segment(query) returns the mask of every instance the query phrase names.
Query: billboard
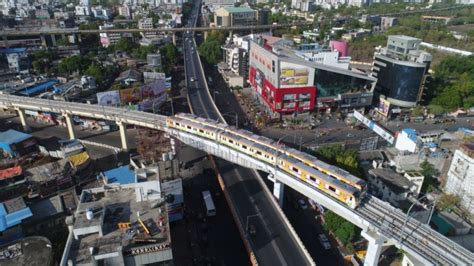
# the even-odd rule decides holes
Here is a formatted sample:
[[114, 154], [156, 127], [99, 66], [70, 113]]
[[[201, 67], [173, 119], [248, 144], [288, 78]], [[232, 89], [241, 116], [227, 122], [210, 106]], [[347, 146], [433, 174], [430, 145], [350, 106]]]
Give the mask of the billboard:
[[377, 111], [384, 116], [387, 117], [389, 113], [390, 107], [390, 102], [385, 99], [380, 98], [379, 105]]
[[372, 130], [387, 141], [388, 143], [393, 144], [395, 139], [393, 135], [390, 132], [383, 128], [373, 121], [369, 119], [357, 111], [355, 111], [353, 117], [360, 121], [370, 129]]
[[263, 73], [259, 70], [257, 68], [256, 73], [255, 79], [257, 86], [263, 87], [262, 86], [264, 77]]
[[280, 67], [280, 87], [284, 87], [307, 86], [312, 86], [314, 78], [314, 70], [310, 68], [299, 65], [283, 62], [281, 62]]
[[134, 87], [136, 88], [131, 88], [123, 89], [119, 91], [120, 95], [120, 99], [122, 103], [126, 104], [127, 103], [140, 101], [141, 97], [141, 88], [139, 87]]
[[98, 103], [100, 105], [115, 106], [120, 104], [120, 96], [119, 91], [115, 90], [116, 91], [112, 91], [100, 92], [96, 94]]

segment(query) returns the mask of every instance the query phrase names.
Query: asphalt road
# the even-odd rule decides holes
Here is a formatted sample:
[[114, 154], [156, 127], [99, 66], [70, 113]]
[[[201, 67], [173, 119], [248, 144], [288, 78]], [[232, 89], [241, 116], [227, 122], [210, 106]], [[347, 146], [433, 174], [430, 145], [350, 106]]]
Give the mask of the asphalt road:
[[[218, 166], [227, 188], [235, 208], [236, 208], [241, 224], [246, 225], [247, 220], [256, 226], [257, 234], [249, 239], [258, 261], [263, 265], [307, 265], [309, 264], [294, 238], [277, 212], [272, 203], [273, 199], [266, 194], [256, 178], [261, 178], [255, 175], [253, 171], [234, 165], [224, 161], [219, 161]], [[197, 51], [193, 41], [194, 33], [190, 32], [184, 34], [184, 49], [189, 100], [194, 113], [201, 116], [216, 120], [219, 118], [217, 111], [212, 103], [212, 99], [206, 89], [204, 73], [201, 72]], [[193, 26], [196, 22], [191, 19], [198, 19], [200, 1], [196, 1], [194, 7], [188, 26]], [[253, 215], [250, 219], [249, 215]]]

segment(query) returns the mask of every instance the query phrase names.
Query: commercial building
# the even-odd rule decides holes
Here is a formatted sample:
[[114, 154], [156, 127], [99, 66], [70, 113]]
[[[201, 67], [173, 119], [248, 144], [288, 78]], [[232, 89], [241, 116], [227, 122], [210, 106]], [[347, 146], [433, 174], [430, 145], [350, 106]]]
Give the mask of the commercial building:
[[376, 94], [385, 98], [391, 105], [401, 107], [413, 107], [421, 100], [423, 93], [425, 81], [428, 76], [428, 72], [432, 58], [431, 54], [420, 50], [419, 47], [421, 40], [416, 38], [400, 35], [392, 35], [388, 37], [387, 47], [381, 49], [375, 53], [372, 71], [372, 76], [378, 79], [375, 90]]
[[69, 226], [70, 233], [63, 254], [60, 265], [141, 265], [150, 264], [161, 265], [172, 264], [172, 257], [170, 230], [166, 205], [166, 201], [162, 196], [162, 189], [159, 181], [150, 181], [125, 185], [110, 185], [103, 187], [82, 190], [79, 206], [73, 217], [67, 217], [66, 222]]
[[445, 187], [445, 192], [459, 196], [461, 205], [470, 213], [474, 215], [474, 143], [470, 143], [462, 144], [455, 152], [447, 176]]
[[161, 55], [159, 51], [157, 53], [153, 54], [147, 54], [147, 65], [151, 67], [160, 68], [161, 66]]
[[256, 25], [258, 22], [258, 12], [248, 7], [221, 7], [214, 12], [214, 22], [217, 27], [224, 27], [235, 26], [242, 25], [240, 26]]
[[316, 108], [320, 111], [332, 110], [336, 108], [359, 108], [370, 105], [372, 101], [372, 94], [376, 79], [362, 73], [338, 67], [339, 61], [332, 65], [314, 61], [312, 57], [307, 57], [304, 53], [311, 54], [309, 50], [303, 52], [295, 45], [293, 41], [267, 36], [258, 36], [250, 43], [250, 57], [249, 82], [266, 106], [270, 114], [276, 117], [280, 114], [285, 114], [297, 112], [308, 112]]
[[233, 7], [234, 5], [237, 1], [235, 0], [205, 0], [201, 2], [205, 5], [211, 9], [209, 10], [217, 10], [218, 8], [225, 7]]

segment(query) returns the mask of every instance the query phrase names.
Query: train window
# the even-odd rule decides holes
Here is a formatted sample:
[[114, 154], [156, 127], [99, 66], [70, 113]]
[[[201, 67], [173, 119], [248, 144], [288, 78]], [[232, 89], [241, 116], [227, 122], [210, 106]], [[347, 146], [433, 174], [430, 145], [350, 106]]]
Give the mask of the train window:
[[229, 143], [233, 144], [235, 142], [231, 139], [229, 139]]
[[180, 126], [180, 123], [176, 122], [175, 123], [176, 126]]
[[270, 157], [271, 160], [273, 160], [273, 157]]
[[246, 145], [242, 145], [243, 150], [244, 149], [247, 149], [247, 146]]
[[299, 171], [296, 167], [292, 167], [292, 170], [295, 172], [299, 172]]
[[335, 193], [336, 193], [336, 189], [334, 187], [330, 186], [328, 186], [328, 189]]
[[187, 129], [191, 129], [191, 126], [187, 126]]
[[316, 178], [312, 177], [314, 176], [309, 176], [310, 180], [314, 182], [316, 182]]
[[349, 199], [351, 202], [353, 199], [352, 195]]
[[254, 152], [254, 149], [250, 148], [250, 151], [253, 152]]
[[257, 155], [261, 156], [263, 154], [259, 151], [255, 152], [257, 153]]
[[200, 134], [201, 133], [203, 133], [205, 132], [201, 129], [199, 129]]

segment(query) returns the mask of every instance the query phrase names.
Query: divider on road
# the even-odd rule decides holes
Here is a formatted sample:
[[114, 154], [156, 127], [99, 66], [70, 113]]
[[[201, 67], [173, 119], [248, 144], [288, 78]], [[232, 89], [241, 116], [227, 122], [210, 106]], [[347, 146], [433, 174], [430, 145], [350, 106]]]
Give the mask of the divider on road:
[[223, 179], [218, 170], [217, 165], [214, 159], [214, 157], [209, 155], [208, 158], [210, 161], [219, 183], [219, 185], [226, 199], [226, 201], [231, 211], [234, 221], [235, 221], [241, 237], [243, 241], [245, 247], [248, 253], [251, 264], [255, 266], [259, 265], [254, 252], [251, 244], [247, 237], [244, 227], [238, 216], [237, 211], [234, 206], [231, 198], [227, 190]]

